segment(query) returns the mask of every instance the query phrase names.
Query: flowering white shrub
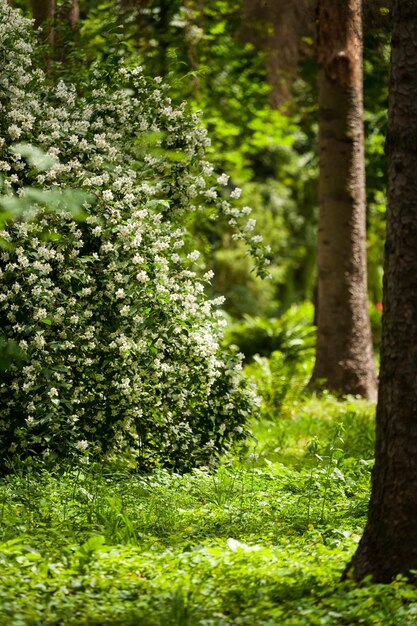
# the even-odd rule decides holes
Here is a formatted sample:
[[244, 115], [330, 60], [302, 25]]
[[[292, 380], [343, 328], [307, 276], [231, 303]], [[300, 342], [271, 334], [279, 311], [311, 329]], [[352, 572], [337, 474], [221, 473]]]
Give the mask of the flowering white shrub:
[[[118, 69], [113, 76], [102, 77], [98, 71], [92, 73], [90, 97], [79, 96], [75, 87], [61, 83], [51, 88], [40, 69], [34, 69], [31, 24], [0, 0], [0, 45], [3, 60], [0, 70], [0, 166], [4, 195], [28, 200], [33, 212], [12, 223], [3, 235], [12, 245], [0, 253], [0, 315], [3, 334], [18, 343], [26, 357], [23, 366], [14, 363], [2, 377], [0, 388], [0, 454], [3, 459], [38, 455], [52, 463], [86, 453], [103, 456], [118, 450], [133, 454], [141, 467], [149, 468], [158, 462], [178, 469], [213, 462], [217, 454], [245, 435], [245, 422], [254, 402], [239, 376], [240, 359], [219, 349], [222, 325], [215, 301], [208, 301], [202, 284], [210, 279], [210, 272], [200, 281], [193, 268], [199, 253], [191, 249], [184, 225], [189, 212], [209, 208], [213, 215], [226, 214], [234, 225], [250, 211], [232, 208], [222, 193], [229, 177], [217, 174], [203, 156], [208, 140], [196, 117], [188, 113], [185, 106], [174, 108], [160, 79], [146, 80], [139, 67]], [[73, 187], [88, 192], [84, 221], [74, 221], [67, 192]], [[50, 191], [61, 199], [60, 213], [47, 211], [43, 194], [36, 195], [36, 188]], [[251, 244], [255, 257], [261, 258], [259, 243], [250, 226], [236, 233]], [[38, 147], [32, 153], [27, 144]]]

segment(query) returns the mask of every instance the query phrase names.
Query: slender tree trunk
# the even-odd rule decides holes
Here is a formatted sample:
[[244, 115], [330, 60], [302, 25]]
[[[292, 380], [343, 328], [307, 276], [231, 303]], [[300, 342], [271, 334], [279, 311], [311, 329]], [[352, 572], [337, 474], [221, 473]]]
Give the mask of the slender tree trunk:
[[36, 28], [46, 28], [44, 34], [46, 39], [51, 45], [53, 42], [53, 23], [55, 15], [56, 0], [30, 0], [30, 5]]
[[[55, 17], [57, 7], [56, 4], [56, 0], [30, 0], [30, 5], [36, 28], [43, 26], [45, 22], [52, 21]], [[79, 19], [79, 0], [67, 0], [60, 9], [72, 28], [75, 28]]]
[[57, 6], [55, 13], [55, 24], [53, 44], [54, 52], [54, 58], [64, 63], [70, 54], [75, 41], [76, 31], [80, 15], [79, 8], [79, 4], [78, 0], [66, 0]]
[[71, 28], [74, 29], [77, 27], [80, 16], [79, 4], [78, 0], [71, 0], [66, 11], [66, 18]]
[[358, 549], [349, 568], [357, 580], [369, 575], [379, 582], [388, 582], [398, 574], [407, 574], [412, 570], [417, 570], [417, 153], [417, 0], [392, 0], [392, 48], [390, 94], [387, 145], [388, 169], [388, 209], [384, 272], [384, 300], [380, 384], [377, 412], [376, 462], [373, 473], [372, 490], [367, 525]]
[[158, 19], [155, 25], [157, 36], [159, 55], [160, 72], [162, 76], [166, 76], [168, 72], [168, 65], [169, 35], [169, 27], [170, 21], [175, 11], [175, 4], [170, 0], [159, 0], [159, 12]]
[[320, 165], [319, 186], [318, 268], [317, 352], [313, 381], [324, 380], [327, 388], [345, 393], [358, 394], [372, 399], [376, 397], [376, 375], [373, 359], [370, 326], [368, 312], [366, 259], [366, 225], [364, 151], [363, 128], [361, 0], [319, 0], [318, 6], [319, 118], [319, 161]]
[[184, 0], [184, 6], [192, 17], [188, 21], [188, 28], [186, 32], [187, 46], [187, 53], [190, 70], [195, 73], [193, 81], [194, 89], [194, 97], [199, 98], [200, 94], [201, 84], [200, 77], [197, 70], [199, 69], [198, 50], [198, 41], [195, 40], [190, 31], [190, 26], [196, 26], [200, 28], [204, 31], [204, 23], [205, 19], [204, 8], [204, 0]]
[[55, 0], [31, 0], [30, 4], [31, 6], [32, 14], [35, 21], [35, 27], [39, 27], [43, 25], [47, 20], [52, 20], [54, 16], [55, 6]]
[[67, 0], [57, 3], [57, 0], [30, 0], [31, 9], [35, 22], [35, 27], [43, 29], [41, 38], [49, 44], [51, 56], [46, 61], [47, 71], [50, 71], [52, 57], [56, 60], [65, 61], [70, 49], [69, 42], [73, 36], [73, 31], [76, 30], [80, 16], [78, 0]]
[[272, 108], [280, 108], [291, 100], [292, 85], [299, 72], [301, 61], [312, 56], [312, 46], [307, 42], [314, 38], [314, 19], [316, 0], [244, 0], [241, 4], [241, 25], [239, 29], [244, 39], [253, 43], [256, 47], [265, 51], [267, 78], [270, 89], [269, 100]]

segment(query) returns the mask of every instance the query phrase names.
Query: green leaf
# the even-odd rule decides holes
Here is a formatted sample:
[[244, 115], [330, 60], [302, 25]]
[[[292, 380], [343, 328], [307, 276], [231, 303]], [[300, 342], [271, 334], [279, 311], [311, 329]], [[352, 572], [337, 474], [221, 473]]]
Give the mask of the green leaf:
[[25, 158], [30, 165], [39, 171], [46, 171], [52, 168], [58, 161], [35, 146], [28, 143], [19, 143], [11, 146], [11, 151], [15, 154], [19, 154]]

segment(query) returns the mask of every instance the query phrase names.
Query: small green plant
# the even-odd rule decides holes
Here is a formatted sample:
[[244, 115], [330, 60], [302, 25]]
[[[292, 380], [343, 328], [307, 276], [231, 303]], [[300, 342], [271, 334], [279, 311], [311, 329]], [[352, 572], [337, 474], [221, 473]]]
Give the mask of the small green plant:
[[226, 340], [240, 349], [245, 355], [247, 362], [244, 372], [254, 385], [261, 402], [260, 406], [262, 417], [272, 421], [278, 418], [285, 411], [284, 406], [302, 396], [310, 378], [313, 363], [315, 339], [315, 330], [311, 323], [313, 310], [309, 303], [298, 306], [293, 306], [278, 319], [247, 318], [245, 322], [231, 325], [226, 334]]
[[255, 355], [252, 363], [245, 367], [245, 372], [249, 379], [254, 383], [257, 395], [261, 398], [260, 408], [262, 416], [267, 419], [272, 420], [279, 418], [282, 414], [285, 404], [289, 404], [296, 396], [302, 396], [310, 376], [311, 366], [311, 361], [298, 362], [292, 360], [288, 361], [282, 352], [274, 351], [269, 358]]
[[336, 423], [332, 437], [329, 443], [325, 446], [323, 451], [321, 451], [319, 442], [316, 436], [308, 445], [308, 453], [313, 459], [313, 463], [310, 473], [307, 491], [307, 527], [311, 521], [312, 504], [315, 500], [316, 508], [319, 501], [319, 514], [318, 521], [322, 524], [325, 520], [325, 513], [329, 498], [329, 489], [334, 486], [339, 481], [344, 484], [345, 478], [339, 466], [344, 454], [342, 446], [344, 442], [342, 435], [344, 431], [344, 427], [343, 423]]

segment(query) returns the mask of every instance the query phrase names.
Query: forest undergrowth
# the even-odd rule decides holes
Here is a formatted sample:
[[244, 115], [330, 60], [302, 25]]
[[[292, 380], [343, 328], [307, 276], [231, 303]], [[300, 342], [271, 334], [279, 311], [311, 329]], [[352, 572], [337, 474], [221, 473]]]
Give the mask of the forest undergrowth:
[[389, 585], [357, 585], [339, 580], [357, 545], [365, 521], [373, 446], [373, 405], [353, 398], [340, 400], [328, 395], [287, 401], [274, 421], [265, 419], [253, 426], [254, 437], [243, 457], [229, 457], [214, 471], [201, 469], [182, 475], [159, 471], [147, 476], [93, 466], [63, 474], [15, 472], [0, 482], [0, 622], [1, 626], [99, 625], [148, 626], [247, 626], [365, 624], [398, 626], [415, 623], [417, 612], [417, 590], [400, 579]]

